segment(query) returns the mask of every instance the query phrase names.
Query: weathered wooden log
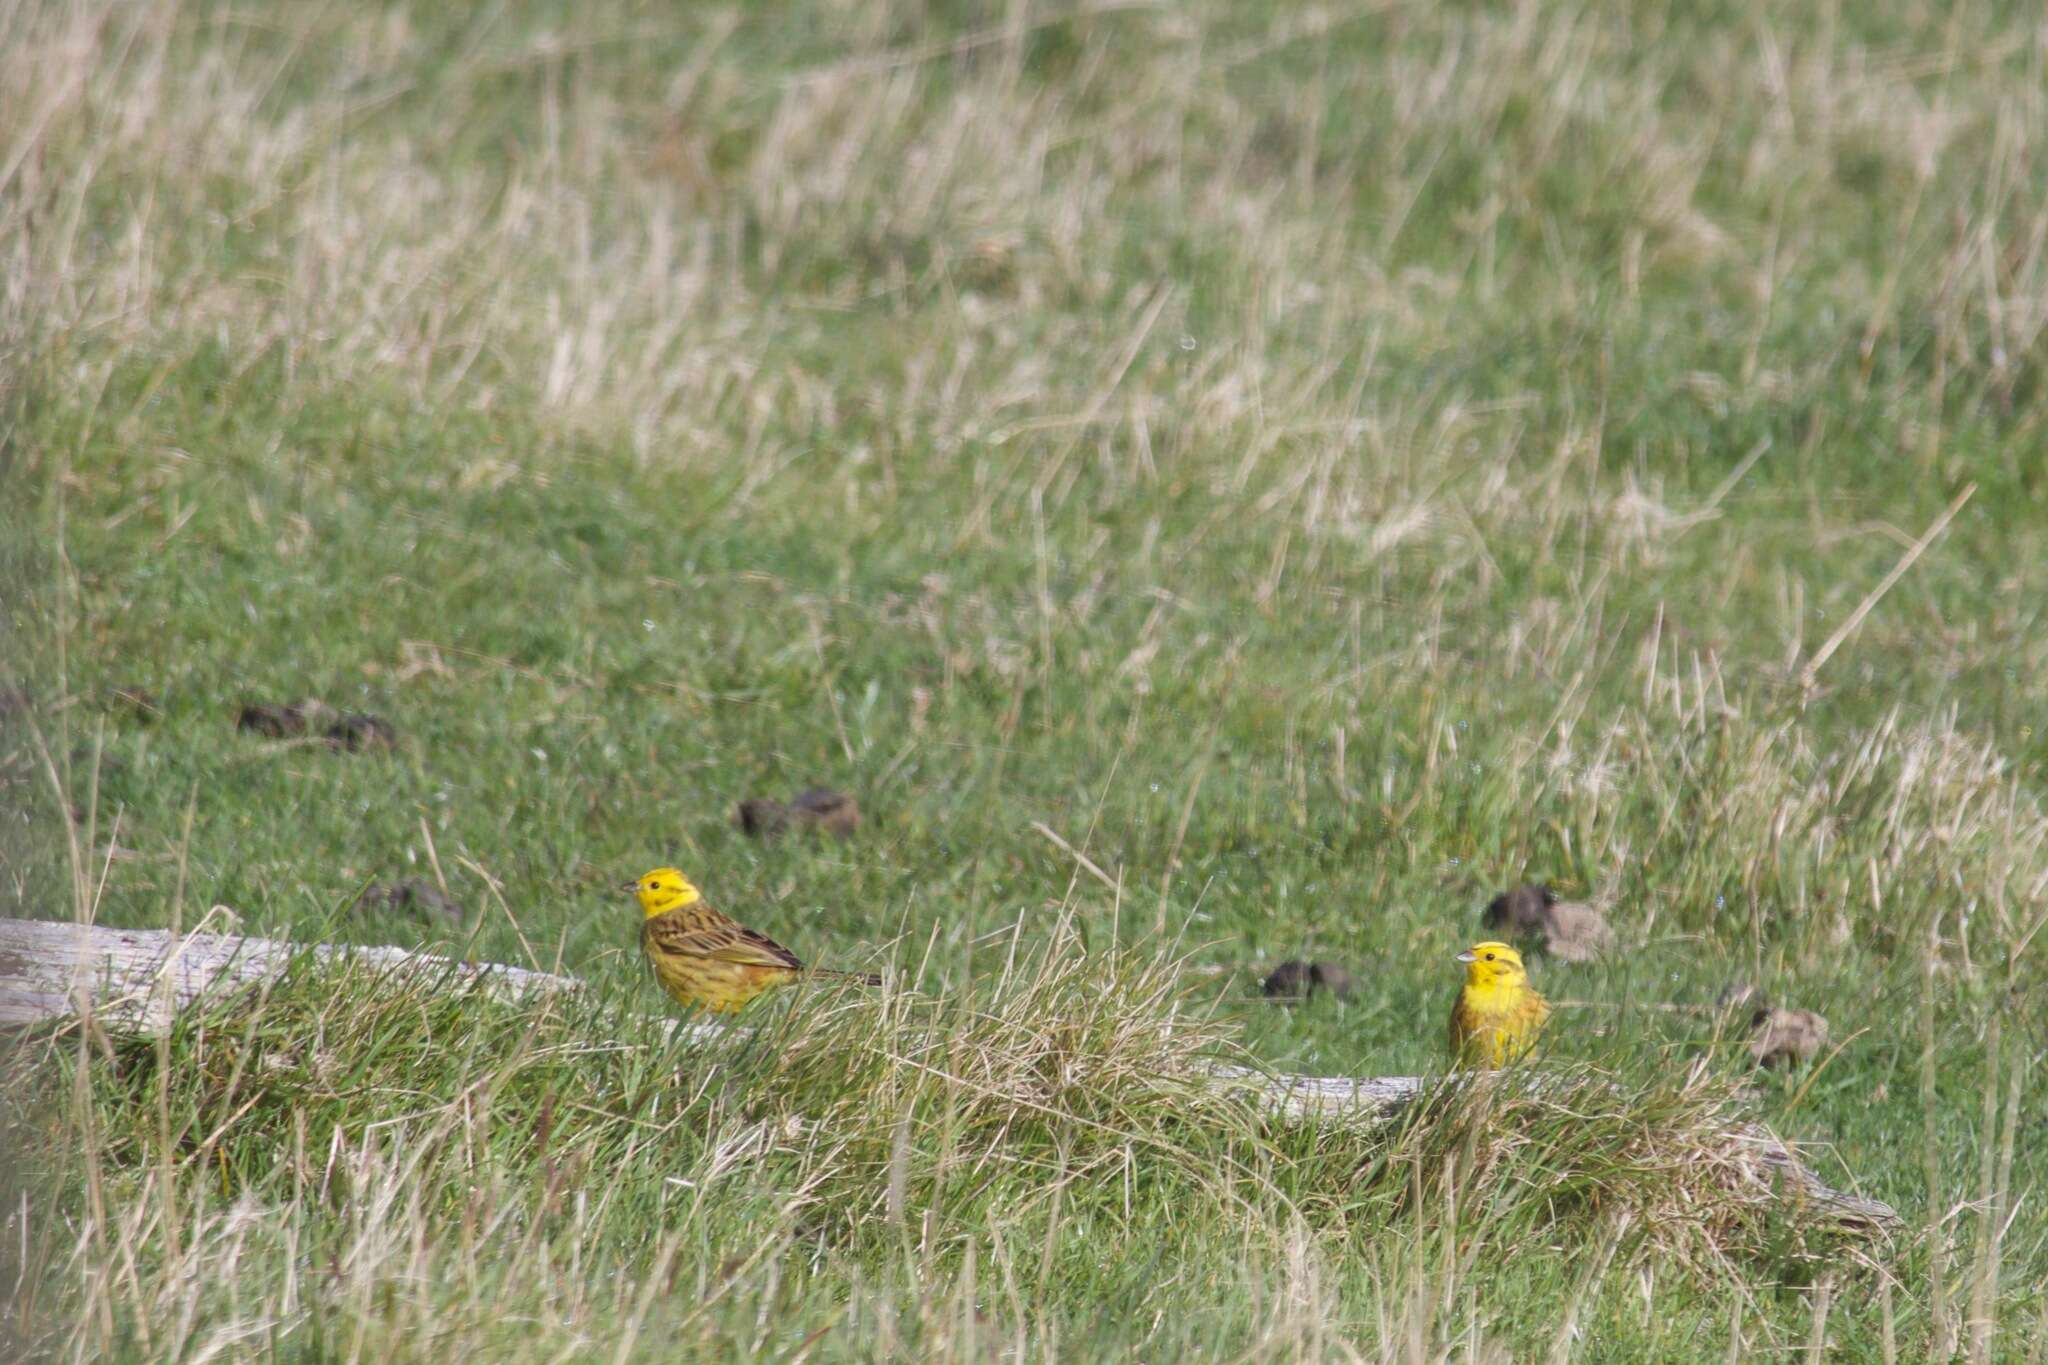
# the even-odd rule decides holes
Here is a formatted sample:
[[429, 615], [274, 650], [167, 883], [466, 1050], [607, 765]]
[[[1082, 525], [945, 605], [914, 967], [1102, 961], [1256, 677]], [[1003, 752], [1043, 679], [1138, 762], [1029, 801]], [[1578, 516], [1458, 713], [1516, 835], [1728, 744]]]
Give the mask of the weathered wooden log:
[[430, 971], [514, 997], [549, 991], [578, 990], [583, 984], [574, 978], [496, 964], [472, 963], [395, 948], [296, 944], [258, 938], [83, 926], [71, 923], [0, 919], [0, 1026], [16, 1026], [90, 1011], [101, 1025], [113, 1032], [154, 1033], [167, 1027], [172, 1017], [211, 991], [260, 982], [281, 973], [292, 961], [347, 962], [377, 969]]
[[[257, 938], [116, 929], [67, 923], [0, 919], [0, 1027], [26, 1025], [87, 1012], [112, 1032], [152, 1033], [167, 1028], [173, 1016], [213, 991], [255, 984], [280, 973], [295, 961], [342, 962], [385, 971], [429, 974], [514, 998], [582, 990], [583, 983], [572, 977], [496, 964], [468, 962], [395, 948], [297, 944]], [[1272, 1111], [1293, 1119], [1377, 1123], [1393, 1118], [1428, 1091], [1424, 1077], [1340, 1078], [1279, 1075], [1218, 1063], [1209, 1073], [1220, 1084], [1254, 1090]], [[1743, 1124], [1730, 1134], [1731, 1143], [1748, 1151], [1788, 1196], [1844, 1224], [1882, 1229], [1901, 1221], [1889, 1205], [1832, 1189], [1808, 1168], [1793, 1149], [1758, 1124]], [[698, 1023], [694, 1030], [714, 1034], [726, 1026]]]

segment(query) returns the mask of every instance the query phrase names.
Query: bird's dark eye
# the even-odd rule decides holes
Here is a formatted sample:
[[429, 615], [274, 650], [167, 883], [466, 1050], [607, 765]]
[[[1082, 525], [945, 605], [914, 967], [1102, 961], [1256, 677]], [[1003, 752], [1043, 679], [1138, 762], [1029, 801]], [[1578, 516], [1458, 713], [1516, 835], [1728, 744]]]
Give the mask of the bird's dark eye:
[[1490, 962], [1495, 960], [1495, 956], [1492, 952], [1485, 955], [1485, 960]]

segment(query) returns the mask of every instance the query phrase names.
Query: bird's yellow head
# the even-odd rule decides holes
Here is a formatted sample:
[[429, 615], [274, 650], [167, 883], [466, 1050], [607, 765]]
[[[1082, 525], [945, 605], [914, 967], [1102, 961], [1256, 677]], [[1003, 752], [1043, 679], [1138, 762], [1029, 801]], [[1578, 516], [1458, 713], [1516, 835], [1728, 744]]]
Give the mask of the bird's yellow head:
[[1465, 965], [1467, 986], [1482, 991], [1510, 990], [1527, 984], [1527, 974], [1521, 957], [1516, 949], [1506, 943], [1490, 941], [1480, 943], [1457, 955], [1457, 960]]
[[650, 871], [633, 881], [626, 882], [622, 889], [636, 895], [644, 915], [650, 918], [697, 902], [702, 899], [699, 889], [676, 867], [661, 867]]

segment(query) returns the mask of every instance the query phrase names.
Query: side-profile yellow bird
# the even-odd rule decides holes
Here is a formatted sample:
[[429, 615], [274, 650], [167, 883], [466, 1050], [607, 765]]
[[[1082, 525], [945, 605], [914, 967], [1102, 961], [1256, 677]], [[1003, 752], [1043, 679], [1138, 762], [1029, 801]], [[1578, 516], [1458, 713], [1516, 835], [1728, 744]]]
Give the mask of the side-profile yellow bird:
[[722, 1013], [734, 1013], [762, 992], [805, 975], [848, 977], [879, 987], [881, 977], [806, 967], [791, 951], [761, 933], [741, 925], [705, 902], [697, 887], [676, 868], [662, 866], [624, 885], [623, 889], [636, 895], [642, 911], [641, 946], [662, 987], [680, 1003]]
[[1455, 1066], [1471, 1068], [1498, 1068], [1526, 1054], [1534, 1045], [1551, 1011], [1546, 999], [1532, 987], [1518, 950], [1503, 942], [1481, 942], [1456, 957], [1466, 968], [1466, 979], [1454, 1005], [1449, 1022], [1449, 1039]]

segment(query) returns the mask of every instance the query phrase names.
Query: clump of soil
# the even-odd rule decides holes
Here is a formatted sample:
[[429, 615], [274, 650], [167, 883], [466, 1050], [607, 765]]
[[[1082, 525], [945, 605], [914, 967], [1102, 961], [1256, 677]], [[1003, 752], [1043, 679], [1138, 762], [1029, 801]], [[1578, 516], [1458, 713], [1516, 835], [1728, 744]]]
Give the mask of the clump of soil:
[[794, 828], [813, 828], [840, 837], [848, 837], [858, 829], [861, 818], [857, 801], [849, 795], [827, 788], [811, 788], [800, 793], [786, 803], [770, 798], [759, 797], [741, 801], [736, 810], [736, 822], [747, 835], [764, 839], [774, 839]]
[[1756, 1009], [1751, 1021], [1750, 1053], [1757, 1067], [1770, 1068], [1782, 1063], [1801, 1064], [1811, 1061], [1828, 1042], [1829, 1027], [1825, 1018], [1815, 1011], [1766, 1006]]
[[238, 713], [237, 728], [265, 738], [282, 739], [301, 737], [332, 715], [331, 709], [318, 700], [310, 698], [288, 703], [245, 703]]
[[1520, 885], [1492, 899], [1481, 916], [1486, 927], [1535, 944], [1549, 955], [1565, 962], [1591, 962], [1614, 945], [1615, 934], [1602, 912], [1588, 903], [1561, 901], [1547, 884]]
[[465, 921], [466, 913], [461, 905], [430, 882], [420, 878], [408, 878], [396, 882], [375, 884], [366, 889], [356, 901], [357, 908], [374, 912], [405, 913], [428, 919], [438, 918], [458, 925]]
[[396, 747], [398, 738], [395, 726], [382, 717], [367, 713], [348, 713], [341, 716], [328, 726], [323, 737], [330, 743], [351, 752], [374, 748], [391, 749]]
[[1326, 991], [1341, 1000], [1348, 1000], [1355, 992], [1355, 981], [1348, 971], [1334, 963], [1290, 960], [1281, 964], [1266, 977], [1262, 986], [1263, 994], [1270, 998], [1285, 1000], [1304, 1000], [1319, 990]]
[[383, 717], [363, 712], [341, 713], [318, 699], [309, 698], [287, 703], [248, 703], [241, 706], [237, 722], [238, 729], [269, 739], [294, 739], [315, 735], [333, 747], [351, 752], [396, 748], [398, 736], [395, 726]]
[[1755, 1066], [1770, 1069], [1781, 1063], [1798, 1064], [1810, 1061], [1829, 1042], [1829, 1022], [1815, 1011], [1775, 1006], [1755, 984], [1738, 978], [1722, 990], [1716, 1001], [1716, 1009], [1726, 1016], [1749, 1012], [1749, 1051]]

